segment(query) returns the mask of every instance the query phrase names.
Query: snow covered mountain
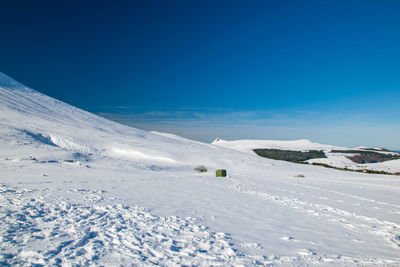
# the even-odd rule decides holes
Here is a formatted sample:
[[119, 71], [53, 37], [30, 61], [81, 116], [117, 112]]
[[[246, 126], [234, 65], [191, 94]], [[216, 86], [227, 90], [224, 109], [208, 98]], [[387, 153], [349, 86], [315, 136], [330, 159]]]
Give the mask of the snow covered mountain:
[[[212, 153], [215, 147], [193, 141], [182, 141], [175, 138], [164, 137], [160, 134], [149, 133], [144, 131], [119, 124], [63, 103], [19, 84], [2, 73], [0, 79], [0, 107], [1, 133], [4, 140], [24, 142], [35, 147], [44, 147], [54, 152], [77, 153], [83, 154], [87, 157], [98, 157], [103, 156], [128, 159], [136, 161], [166, 163], [197, 164], [203, 158], [207, 159]], [[185, 152], [188, 145], [195, 151], [200, 152], [196, 155]]]
[[[0, 73], [0, 265], [203, 265], [304, 265], [308, 264], [363, 265], [400, 265], [400, 204], [400, 181], [397, 177], [345, 172], [266, 159], [249, 153], [213, 144], [201, 143], [169, 134], [144, 131], [119, 124], [61, 102], [31, 89]], [[215, 178], [215, 169], [227, 169], [229, 178]], [[204, 165], [209, 172], [198, 173], [193, 170], [197, 165]]]

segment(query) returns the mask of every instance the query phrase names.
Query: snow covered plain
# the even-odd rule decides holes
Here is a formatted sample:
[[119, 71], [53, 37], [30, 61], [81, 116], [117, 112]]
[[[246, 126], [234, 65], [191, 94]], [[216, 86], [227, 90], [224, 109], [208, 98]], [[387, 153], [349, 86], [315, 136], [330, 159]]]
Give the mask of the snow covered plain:
[[[172, 135], [139, 130], [116, 123], [63, 103], [24, 86], [4, 74], [0, 76], [0, 265], [201, 265], [235, 265], [400, 265], [400, 180], [397, 176], [375, 175], [338, 171], [316, 166], [301, 165], [271, 160], [220, 146], [197, 142]], [[229, 178], [215, 178], [215, 171], [218, 167], [227, 169]], [[205, 173], [196, 173], [192, 168], [204, 164], [209, 171]]]

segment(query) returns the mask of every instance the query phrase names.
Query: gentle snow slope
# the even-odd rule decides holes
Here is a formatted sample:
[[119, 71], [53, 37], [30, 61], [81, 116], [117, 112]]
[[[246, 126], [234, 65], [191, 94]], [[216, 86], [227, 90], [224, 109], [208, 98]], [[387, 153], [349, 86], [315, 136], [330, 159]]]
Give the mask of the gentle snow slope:
[[[270, 160], [219, 146], [197, 142], [167, 134], [147, 132], [122, 125], [73, 107], [21, 85], [4, 74], [0, 74], [0, 265], [64, 264], [69, 265], [157, 265], [290, 265], [322, 264], [349, 265], [395, 265], [400, 264], [400, 193], [400, 179], [395, 177], [343, 172], [312, 166], [306, 166]], [[226, 168], [231, 178], [216, 178], [214, 171], [218, 168]], [[206, 166], [210, 172], [200, 174], [192, 169], [200, 164]]]

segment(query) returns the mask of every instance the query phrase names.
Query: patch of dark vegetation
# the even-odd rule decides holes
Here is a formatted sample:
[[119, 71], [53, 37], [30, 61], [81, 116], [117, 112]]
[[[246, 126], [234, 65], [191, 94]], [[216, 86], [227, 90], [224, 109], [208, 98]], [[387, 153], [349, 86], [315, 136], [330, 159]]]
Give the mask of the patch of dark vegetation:
[[311, 163], [311, 165], [321, 166], [323, 167], [336, 169], [345, 170], [350, 170], [347, 168], [341, 168], [332, 166], [328, 164], [316, 162], [312, 162], [314, 163]]
[[356, 163], [362, 164], [371, 163], [375, 163], [387, 161], [391, 160], [400, 159], [400, 154], [396, 153], [395, 154], [385, 153], [381, 153], [372, 151], [354, 150], [333, 150], [330, 152], [335, 153], [348, 153], [355, 154], [357, 155], [349, 156], [345, 156], [349, 159]]
[[194, 170], [201, 173], [206, 172], [207, 172], [207, 168], [205, 166], [201, 165], [200, 165], [196, 167], [195, 166]]
[[396, 175], [396, 173], [392, 173], [390, 172], [373, 170], [361, 169], [350, 169], [345, 167], [345, 168], [336, 167], [323, 163], [319, 163], [315, 162], [311, 164], [313, 165], [320, 166], [328, 168], [332, 168], [332, 169], [348, 171], [359, 172], [373, 174], [377, 174], [392, 175]]
[[[334, 153], [346, 153], [353, 154], [357, 153], [366, 152], [362, 150], [332, 150], [329, 152]], [[373, 153], [372, 151], [371, 153]]]
[[258, 155], [262, 157], [278, 160], [283, 160], [296, 163], [302, 163], [307, 160], [318, 158], [327, 158], [325, 154], [322, 150], [312, 150], [304, 152], [302, 151], [283, 150], [277, 149], [254, 149], [253, 151]]
[[386, 154], [377, 154], [363, 153], [359, 155], [349, 156], [346, 157], [354, 162], [362, 164], [369, 163], [375, 163], [387, 161], [391, 160], [400, 159], [400, 156], [396, 155]]
[[390, 152], [390, 150], [383, 148], [362, 148], [362, 150], [376, 151], [389, 152]]

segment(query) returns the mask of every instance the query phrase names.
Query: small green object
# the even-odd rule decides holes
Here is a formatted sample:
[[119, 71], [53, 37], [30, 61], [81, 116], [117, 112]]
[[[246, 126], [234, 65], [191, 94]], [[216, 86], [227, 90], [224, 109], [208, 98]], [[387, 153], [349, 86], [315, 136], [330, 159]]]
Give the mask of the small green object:
[[216, 170], [216, 177], [226, 177], [226, 170], [224, 169], [220, 169]]

